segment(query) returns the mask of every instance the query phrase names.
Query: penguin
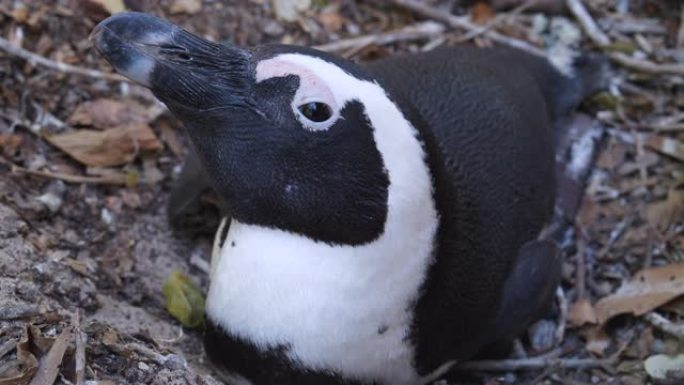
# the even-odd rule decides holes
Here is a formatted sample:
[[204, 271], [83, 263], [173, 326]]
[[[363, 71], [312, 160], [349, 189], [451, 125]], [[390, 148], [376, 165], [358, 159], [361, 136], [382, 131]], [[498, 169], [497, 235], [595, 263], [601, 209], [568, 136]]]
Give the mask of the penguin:
[[[588, 161], [557, 171], [560, 147], [562, 122], [600, 83], [595, 61], [576, 59], [572, 75], [562, 73], [547, 60], [514, 49], [456, 46], [360, 64], [314, 49], [288, 45], [265, 45], [249, 49], [207, 41], [155, 16], [138, 13], [120, 13], [101, 22], [90, 36], [95, 48], [119, 73], [150, 89], [186, 127], [196, 158], [209, 183], [226, 204], [231, 215], [212, 269], [206, 304], [205, 351], [229, 384], [408, 385], [429, 383], [490, 346], [513, 339], [548, 309], [560, 280], [559, 235], [576, 214], [558, 209], [559, 196], [568, 184], [582, 183], [577, 174]], [[188, 180], [202, 188], [202, 178]]]

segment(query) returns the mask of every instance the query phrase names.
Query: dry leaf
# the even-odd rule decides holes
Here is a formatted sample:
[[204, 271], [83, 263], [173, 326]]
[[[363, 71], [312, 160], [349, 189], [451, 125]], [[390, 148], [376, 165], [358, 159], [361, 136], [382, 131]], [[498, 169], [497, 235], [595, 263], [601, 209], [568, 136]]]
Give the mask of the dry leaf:
[[586, 346], [587, 350], [597, 356], [601, 357], [605, 355], [606, 349], [610, 346], [611, 340], [609, 336], [605, 332], [602, 328], [598, 327], [592, 327], [584, 333], [584, 337], [586, 340]]
[[202, 0], [174, 0], [170, 7], [170, 12], [173, 14], [185, 13], [186, 14], [194, 14], [201, 10], [202, 4]]
[[2, 149], [2, 153], [6, 156], [10, 157], [14, 156], [21, 145], [23, 141], [22, 137], [18, 135], [9, 133], [0, 133], [0, 149]]
[[488, 22], [494, 18], [496, 14], [494, 10], [491, 5], [483, 1], [479, 1], [473, 5], [471, 9], [471, 18], [473, 23], [478, 24], [484, 24]]
[[285, 21], [292, 22], [297, 20], [300, 13], [310, 8], [311, 4], [311, 0], [272, 0], [273, 9], [277, 18]]
[[161, 131], [161, 139], [166, 143], [168, 147], [177, 157], [181, 158], [185, 155], [184, 147], [177, 131], [171, 127], [169, 123], [164, 120], [158, 121], [158, 127]]
[[87, 130], [77, 130], [61, 134], [53, 135], [46, 138], [49, 142], [62, 150], [78, 161], [88, 166], [115, 166], [131, 162], [141, 151], [156, 151], [161, 149], [162, 145], [148, 125], [139, 123], [125, 125], [101, 131]]
[[672, 138], [655, 135], [650, 135], [646, 141], [646, 145], [656, 151], [674, 158], [680, 161], [684, 162], [684, 144], [681, 142]]
[[146, 107], [135, 101], [130, 99], [122, 100], [108, 99], [104, 98], [86, 102], [78, 106], [68, 119], [68, 123], [73, 125], [90, 126], [102, 129], [132, 123], [147, 123], [156, 118], [159, 114], [158, 109], [153, 107]]
[[331, 10], [327, 10], [320, 13], [317, 18], [326, 31], [331, 32], [336, 32], [340, 30], [344, 25], [345, 20], [343, 16], [335, 9]]
[[586, 298], [581, 298], [575, 302], [569, 307], [567, 317], [568, 322], [573, 326], [578, 327], [582, 326], [586, 324], [594, 324], [598, 321], [593, 307], [590, 303]]
[[57, 377], [65, 353], [72, 339], [72, 333], [70, 328], [64, 328], [60, 335], [57, 338], [45, 357], [41, 361], [40, 365], [36, 374], [31, 381], [29, 385], [50, 385], [54, 383]]
[[2, 374], [4, 378], [0, 378], [0, 385], [24, 385], [28, 383], [34, 375], [38, 369], [38, 361], [31, 351], [30, 346], [29, 328], [28, 325], [24, 329], [21, 338], [16, 346], [16, 355], [17, 359], [15, 365], [12, 367], [5, 367], [6, 369]]
[[684, 191], [678, 190], [670, 190], [667, 199], [663, 201], [657, 202], [648, 206], [646, 214], [646, 217], [649, 223], [655, 228], [662, 231], [666, 230], [673, 224], [681, 220], [684, 215]]
[[123, 0], [88, 0], [92, 3], [98, 5], [111, 15], [116, 13], [126, 11], [125, 5]]
[[672, 384], [677, 383], [675, 381], [684, 381], [684, 353], [676, 356], [670, 356], [662, 354], [658, 354], [650, 357], [644, 361], [644, 368], [650, 377], [659, 380], [673, 381]]
[[203, 323], [203, 319], [205, 303], [201, 292], [188, 277], [178, 271], [174, 271], [169, 276], [163, 286], [163, 293], [165, 297], [167, 310], [186, 327], [195, 327], [199, 326]]
[[645, 269], [637, 273], [632, 280], [623, 284], [616, 293], [603, 298], [595, 304], [594, 308], [598, 323], [603, 324], [616, 315], [630, 313], [637, 316], [642, 315], [684, 294], [684, 264], [671, 264], [666, 266]]

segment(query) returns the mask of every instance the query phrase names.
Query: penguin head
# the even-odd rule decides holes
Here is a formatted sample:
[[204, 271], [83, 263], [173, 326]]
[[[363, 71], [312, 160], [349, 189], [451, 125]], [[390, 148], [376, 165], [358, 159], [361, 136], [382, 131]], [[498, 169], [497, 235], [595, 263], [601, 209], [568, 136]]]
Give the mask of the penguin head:
[[388, 193], [390, 177], [375, 136], [378, 124], [391, 125], [404, 118], [382, 88], [358, 66], [344, 59], [311, 49], [281, 45], [260, 47], [250, 50], [209, 42], [157, 17], [138, 13], [121, 13], [107, 19], [96, 27], [91, 38], [97, 50], [122, 74], [150, 89], [183, 122], [216, 190], [226, 200], [235, 221], [275, 228], [331, 244], [358, 245], [370, 242], [382, 235], [388, 213]]

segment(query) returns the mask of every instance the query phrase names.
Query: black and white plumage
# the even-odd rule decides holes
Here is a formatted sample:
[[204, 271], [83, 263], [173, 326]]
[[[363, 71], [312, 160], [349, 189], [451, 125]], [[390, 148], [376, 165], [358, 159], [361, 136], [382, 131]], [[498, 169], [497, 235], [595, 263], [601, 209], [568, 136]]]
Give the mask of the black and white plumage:
[[489, 345], [516, 336], [547, 307], [560, 278], [560, 258], [555, 242], [538, 237], [553, 222], [557, 188], [570, 173], [557, 174], [554, 128], [591, 89], [588, 76], [564, 77], [545, 60], [509, 49], [444, 48], [420, 55], [398, 57], [362, 65], [311, 49], [280, 45], [258, 47], [250, 50], [208, 42], [158, 18], [127, 12], [107, 19], [93, 33], [94, 46], [119, 72], [150, 88], [185, 125], [214, 189], [226, 200], [232, 219], [220, 254], [213, 263], [208, 299], [205, 347], [211, 359], [226, 371], [234, 384], [420, 384], [436, 379], [457, 362], [467, 359]]

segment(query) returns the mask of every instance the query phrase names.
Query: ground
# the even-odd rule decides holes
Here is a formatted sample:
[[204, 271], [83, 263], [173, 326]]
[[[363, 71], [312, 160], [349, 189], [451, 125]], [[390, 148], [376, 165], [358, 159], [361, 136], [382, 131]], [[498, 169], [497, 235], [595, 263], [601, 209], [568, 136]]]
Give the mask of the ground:
[[95, 24], [120, 9], [154, 12], [208, 38], [249, 46], [272, 41], [317, 46], [360, 61], [470, 40], [479, 45], [527, 43], [534, 48], [603, 52], [612, 62], [611, 89], [587, 101], [582, 109], [608, 130], [576, 227], [576, 238], [566, 254], [562, 287], [555, 315], [533, 326], [510, 359], [466, 364], [460, 369], [468, 374], [449, 381], [492, 385], [519, 383], [608, 384], [681, 383], [684, 302], [678, 299], [684, 292], [684, 190], [684, 9], [678, 1], [634, 0], [587, 0], [581, 9], [565, 7], [580, 2], [559, 0], [425, 1], [333, 1], [67, 0], [43, 2], [0, 0], [0, 285], [0, 384], [55, 383], [124, 384], [216, 384], [201, 351], [201, 330], [183, 327], [166, 309], [162, 287], [172, 271], [181, 271], [204, 291], [212, 239], [207, 229], [174, 231], [167, 221], [167, 197], [187, 147], [180, 125], [145, 90], [114, 77], [109, 66], [97, 57], [86, 38]]

